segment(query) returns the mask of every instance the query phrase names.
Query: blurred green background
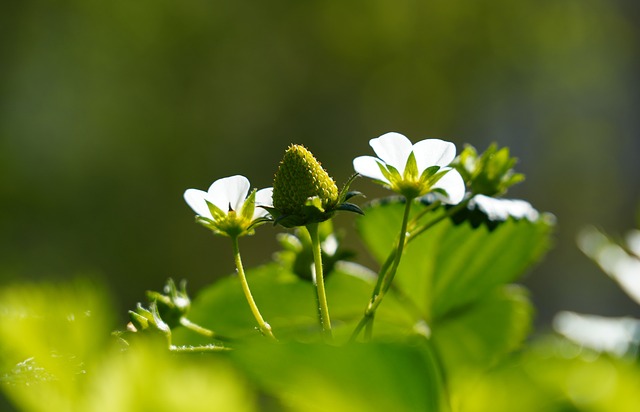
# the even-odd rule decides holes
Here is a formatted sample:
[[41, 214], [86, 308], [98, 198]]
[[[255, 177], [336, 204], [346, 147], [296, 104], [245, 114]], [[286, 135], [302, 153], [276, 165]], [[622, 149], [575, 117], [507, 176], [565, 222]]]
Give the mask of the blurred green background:
[[[640, 7], [635, 0], [432, 0], [275, 1], [155, 0], [32, 0], [0, 4], [0, 282], [88, 276], [106, 280], [124, 315], [150, 289], [160, 289], [167, 277], [188, 278], [191, 294], [217, 277], [234, 271], [228, 239], [216, 238], [194, 223], [193, 214], [181, 198], [187, 187], [205, 189], [218, 177], [244, 173], [256, 188], [269, 186], [283, 152], [290, 143], [306, 144], [340, 184], [352, 173], [351, 159], [372, 152], [367, 141], [389, 131], [403, 132], [414, 141], [433, 136], [485, 149], [492, 140], [511, 148], [528, 180], [509, 194], [528, 200], [538, 209], [554, 213], [558, 219], [556, 247], [526, 280], [538, 309], [538, 325], [545, 326], [552, 315], [562, 309], [607, 315], [639, 315], [637, 306], [576, 249], [574, 236], [584, 226], [591, 223], [617, 234], [634, 225], [640, 172], [640, 84]], [[267, 226], [241, 244], [247, 267], [267, 261], [277, 248], [274, 236], [279, 230]], [[337, 218], [353, 248], [361, 248], [353, 231], [353, 216]], [[387, 193], [361, 178], [353, 185], [371, 198]]]

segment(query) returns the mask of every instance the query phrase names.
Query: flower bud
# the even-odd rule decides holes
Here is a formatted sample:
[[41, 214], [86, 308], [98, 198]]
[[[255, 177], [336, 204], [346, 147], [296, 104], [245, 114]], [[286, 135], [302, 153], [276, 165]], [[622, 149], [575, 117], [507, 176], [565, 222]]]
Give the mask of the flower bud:
[[470, 187], [472, 193], [490, 196], [503, 195], [509, 187], [524, 180], [524, 175], [519, 173], [514, 173], [513, 167], [516, 163], [517, 159], [510, 156], [508, 147], [499, 149], [495, 143], [488, 147], [486, 151], [479, 156], [475, 148], [469, 145], [464, 149], [452, 164], [458, 171]]

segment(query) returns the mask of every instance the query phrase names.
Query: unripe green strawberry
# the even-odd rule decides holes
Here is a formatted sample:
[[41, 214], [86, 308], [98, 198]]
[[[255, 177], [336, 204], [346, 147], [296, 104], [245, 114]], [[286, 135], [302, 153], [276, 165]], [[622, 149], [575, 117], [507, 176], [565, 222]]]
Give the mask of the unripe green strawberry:
[[308, 203], [308, 199], [318, 197], [324, 210], [332, 209], [338, 203], [339, 192], [335, 182], [322, 167], [310, 151], [300, 145], [291, 145], [287, 150], [276, 173], [273, 185], [273, 206], [283, 214], [301, 216], [305, 214], [305, 207]]

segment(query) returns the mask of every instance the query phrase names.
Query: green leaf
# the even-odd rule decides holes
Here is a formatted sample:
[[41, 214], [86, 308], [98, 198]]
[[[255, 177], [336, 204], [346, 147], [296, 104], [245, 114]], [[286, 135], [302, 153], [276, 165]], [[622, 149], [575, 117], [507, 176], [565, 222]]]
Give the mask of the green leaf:
[[525, 289], [514, 285], [500, 286], [494, 290], [483, 299], [475, 303], [466, 310], [454, 312], [431, 325], [433, 330], [433, 341], [436, 348], [451, 377], [457, 379], [465, 376], [472, 370], [481, 370], [494, 365], [504, 356], [520, 347], [530, 331], [533, 308]]
[[[456, 225], [451, 219], [446, 218], [409, 243], [406, 248], [394, 282], [428, 317], [429, 322], [439, 319], [451, 312], [477, 301], [492, 291], [495, 287], [518, 279], [535, 263], [540, 259], [549, 246], [552, 225], [544, 214], [536, 221], [509, 219], [503, 222], [493, 222], [491, 226], [484, 224], [474, 226], [467, 220]], [[358, 229], [372, 254], [379, 262], [384, 262], [398, 234], [404, 206], [398, 202], [379, 202], [365, 210], [365, 215], [357, 220]], [[428, 222], [441, 216], [447, 208], [442, 207], [428, 214], [423, 221]], [[420, 207], [414, 207], [414, 213], [420, 213]]]
[[[301, 278], [280, 265], [273, 263], [246, 270], [248, 282], [256, 302], [266, 322], [270, 324], [276, 337], [281, 340], [294, 339], [321, 339], [321, 332], [317, 317], [316, 292], [312, 283]], [[236, 338], [261, 337], [255, 330], [256, 324], [248, 306], [237, 278], [233, 276], [218, 281], [202, 291], [192, 301], [189, 319], [221, 335]], [[334, 271], [326, 275], [326, 290], [334, 332], [337, 341], [346, 341], [356, 324], [362, 316], [374, 283], [374, 277], [360, 265], [341, 262]], [[390, 297], [384, 308], [381, 308], [378, 318], [381, 323], [377, 326], [382, 330], [407, 332], [412, 326], [412, 318], [394, 298]], [[203, 344], [207, 341], [182, 329], [177, 329], [173, 335], [175, 344]]]
[[634, 412], [640, 410], [640, 397], [637, 390], [640, 385], [640, 369], [636, 363], [626, 359], [617, 359], [606, 356], [597, 356], [581, 348], [558, 339], [546, 338], [535, 343], [520, 356], [478, 379], [470, 379], [461, 389], [465, 395], [459, 399], [460, 410], [467, 412], [511, 412], [517, 404], [516, 410], [526, 412], [548, 411], [553, 412], [582, 411], [607, 412]]
[[341, 412], [364, 411], [444, 411], [442, 382], [437, 366], [437, 361], [431, 348], [422, 340], [409, 345], [389, 344], [356, 344], [337, 347], [329, 345], [290, 343], [282, 344], [256, 343], [229, 353], [231, 357], [269, 394], [294, 411], [324, 411]]
[[[300, 281], [293, 273], [283, 270], [278, 265], [272, 264], [245, 271], [254, 298], [266, 322], [270, 324], [275, 334], [290, 334], [298, 325], [315, 325], [315, 312], [314, 290], [312, 283]], [[189, 319], [224, 336], [238, 338], [260, 336], [255, 329], [257, 325], [244, 296], [237, 276], [231, 276], [219, 280], [211, 286], [203, 290], [193, 299]]]

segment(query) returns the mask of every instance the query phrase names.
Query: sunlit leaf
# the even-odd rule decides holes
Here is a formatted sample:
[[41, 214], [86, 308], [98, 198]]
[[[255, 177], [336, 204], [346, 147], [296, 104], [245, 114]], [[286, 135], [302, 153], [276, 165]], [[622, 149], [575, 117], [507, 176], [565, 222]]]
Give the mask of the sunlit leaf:
[[464, 386], [464, 396], [456, 402], [458, 410], [462, 412], [479, 412], [483, 411], [504, 412], [518, 411], [531, 412], [545, 411], [550, 412], [582, 411], [605, 412], [634, 412], [640, 409], [640, 396], [637, 389], [640, 385], [640, 370], [635, 363], [585, 352], [578, 347], [562, 340], [545, 341], [536, 343], [512, 362], [507, 363], [490, 373], [483, 375], [481, 379], [468, 380]]
[[255, 394], [248, 388], [240, 374], [224, 359], [214, 356], [171, 356], [164, 346], [153, 345], [148, 342], [138, 342], [135, 346], [124, 352], [112, 352], [99, 367], [94, 370], [82, 401], [85, 406], [75, 409], [96, 412], [129, 411], [191, 411], [195, 412], [218, 411], [250, 412], [256, 410]]
[[0, 291], [0, 375], [2, 379], [2, 387], [10, 398], [24, 410], [72, 410], [74, 404], [83, 392], [84, 377], [108, 342], [111, 328], [111, 306], [101, 289], [87, 281], [78, 281], [61, 284], [28, 284], [9, 286]]
[[[519, 348], [530, 333], [533, 308], [524, 288], [511, 285], [499, 287], [479, 301], [473, 304], [467, 310], [455, 311], [431, 325], [433, 332], [433, 342], [444, 365], [448, 372], [449, 381], [454, 392], [458, 387], [460, 380], [468, 379], [475, 373], [481, 373], [498, 362], [506, 355]], [[454, 393], [455, 396], [464, 396], [464, 394]]]
[[359, 344], [337, 347], [329, 345], [289, 343], [285, 344], [261, 344], [242, 347], [230, 354], [244, 369], [248, 375], [253, 377], [267, 392], [295, 411], [334, 412], [371, 411], [442, 411], [444, 405], [441, 379], [434, 353], [423, 340], [408, 345], [390, 344]]
[[[505, 221], [474, 225], [467, 220], [457, 224], [446, 218], [409, 243], [405, 250], [395, 281], [396, 285], [421, 308], [430, 321], [444, 316], [448, 313], [478, 300], [498, 286], [518, 279], [537, 261], [549, 247], [552, 224], [543, 214], [537, 221], [509, 218]], [[403, 208], [397, 201], [378, 203], [366, 209], [366, 214], [357, 221], [359, 230], [369, 250], [379, 262], [384, 262], [398, 235]], [[438, 218], [446, 209], [440, 208], [424, 217], [425, 222]], [[418, 203], [413, 208], [414, 215], [424, 207]]]
[[[253, 295], [264, 318], [272, 327], [274, 334], [279, 338], [293, 338], [316, 339], [321, 338], [317, 312], [315, 288], [310, 281], [301, 278], [278, 264], [269, 264], [247, 270], [247, 277]], [[256, 325], [236, 277], [232, 275], [213, 284], [199, 293], [193, 300], [189, 318], [193, 321], [215, 331], [218, 334], [235, 338], [259, 336], [255, 329]], [[337, 338], [346, 340], [355, 325], [363, 315], [366, 302], [369, 300], [374, 281], [371, 273], [359, 265], [340, 263], [326, 278], [326, 290], [332, 322]], [[395, 299], [391, 298], [385, 308], [380, 313], [381, 327], [408, 329], [411, 324], [411, 318]], [[193, 336], [182, 330], [176, 330], [175, 337], [182, 343], [203, 343], [202, 339]]]

